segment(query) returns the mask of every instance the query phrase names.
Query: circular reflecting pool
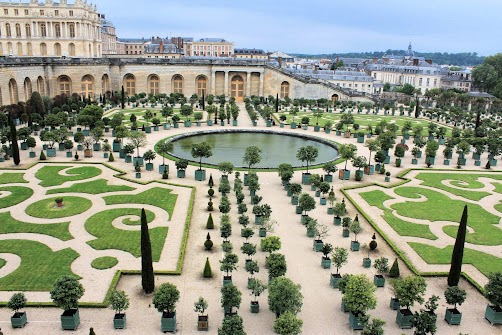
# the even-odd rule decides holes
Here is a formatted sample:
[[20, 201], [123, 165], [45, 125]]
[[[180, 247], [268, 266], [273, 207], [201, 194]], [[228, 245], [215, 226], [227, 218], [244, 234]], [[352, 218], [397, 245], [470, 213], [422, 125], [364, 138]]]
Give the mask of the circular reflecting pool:
[[299, 148], [309, 145], [318, 148], [319, 154], [314, 164], [322, 163], [336, 159], [338, 155], [335, 145], [330, 142], [313, 137], [300, 134], [288, 133], [280, 133], [268, 131], [235, 131], [227, 130], [225, 131], [207, 131], [184, 134], [171, 139], [174, 147], [172, 154], [176, 157], [194, 161], [191, 152], [192, 145], [196, 143], [205, 142], [209, 143], [212, 147], [213, 156], [207, 159], [203, 159], [203, 163], [216, 165], [221, 162], [228, 161], [232, 163], [237, 167], [244, 167], [243, 158], [246, 148], [250, 146], [258, 146], [262, 150], [260, 163], [254, 167], [259, 168], [275, 168], [282, 163], [288, 163], [296, 167], [301, 167], [305, 165], [295, 157]]

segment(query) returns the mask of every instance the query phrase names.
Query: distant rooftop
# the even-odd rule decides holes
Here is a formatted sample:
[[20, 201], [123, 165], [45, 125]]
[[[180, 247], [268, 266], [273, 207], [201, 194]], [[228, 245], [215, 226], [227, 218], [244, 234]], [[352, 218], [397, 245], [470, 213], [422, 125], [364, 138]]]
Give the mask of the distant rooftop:
[[200, 42], [205, 42], [214, 43], [229, 42], [224, 39], [220, 38], [203, 38], [198, 41]]
[[240, 48], [236, 48], [234, 52], [236, 54], [241, 54], [258, 55], [265, 55], [265, 52], [261, 49], [256, 49]]

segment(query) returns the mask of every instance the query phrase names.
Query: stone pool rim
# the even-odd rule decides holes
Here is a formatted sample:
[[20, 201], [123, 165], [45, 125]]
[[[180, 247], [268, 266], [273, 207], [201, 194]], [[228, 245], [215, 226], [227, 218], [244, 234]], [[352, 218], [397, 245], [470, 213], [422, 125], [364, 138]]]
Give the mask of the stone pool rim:
[[[327, 163], [340, 159], [339, 150], [338, 146], [336, 142], [325, 139], [315, 136], [291, 132], [257, 129], [221, 129], [217, 130], [201, 130], [175, 135], [163, 139], [157, 142], [158, 143], [165, 141], [172, 143], [178, 140], [203, 135], [234, 133], [244, 133], [267, 134], [289, 136], [317, 142], [328, 146], [334, 149], [338, 152], [338, 155], [332, 159], [327, 161], [315, 162], [309, 165], [309, 170], [317, 168]], [[199, 161], [192, 159], [183, 158], [175, 155], [170, 151], [167, 155], [178, 160], [181, 159], [186, 159], [193, 165], [199, 166]], [[269, 171], [277, 170], [278, 167], [253, 167], [252, 170]], [[205, 162], [203, 162], [202, 167], [218, 168], [218, 165]], [[301, 165], [292, 167], [296, 170], [306, 170], [307, 166]], [[240, 170], [247, 170], [248, 166], [235, 165], [235, 169]]]

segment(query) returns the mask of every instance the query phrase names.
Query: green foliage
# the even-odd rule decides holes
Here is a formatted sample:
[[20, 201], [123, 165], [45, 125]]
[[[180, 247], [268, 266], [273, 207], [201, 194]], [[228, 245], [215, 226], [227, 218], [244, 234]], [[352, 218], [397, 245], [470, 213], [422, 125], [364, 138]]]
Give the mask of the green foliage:
[[117, 258], [109, 256], [105, 256], [94, 259], [91, 264], [92, 267], [99, 270], [103, 270], [111, 268], [118, 264], [118, 262]]
[[234, 169], [234, 165], [230, 162], [222, 162], [218, 164], [218, 168], [220, 172], [221, 172], [225, 175], [227, 175], [232, 174]]
[[266, 261], [266, 267], [268, 268], [269, 272], [269, 278], [271, 279], [286, 275], [287, 267], [286, 260], [284, 255], [278, 253], [274, 253], [267, 256]]
[[224, 257], [220, 262], [220, 270], [226, 273], [227, 277], [233, 271], [237, 269], [238, 257], [236, 254], [228, 253], [226, 253]]
[[307, 173], [309, 173], [309, 164], [315, 161], [318, 156], [319, 153], [317, 148], [312, 146], [308, 146], [304, 147], [300, 147], [296, 155], [296, 158], [302, 162], [306, 162], [307, 166]]
[[389, 272], [389, 269], [388, 260], [386, 257], [383, 257], [376, 259], [374, 263], [374, 267], [379, 275], [383, 275]]
[[212, 270], [210, 264], [209, 259], [207, 256], [203, 272], [203, 278], [212, 278]]
[[415, 328], [414, 335], [420, 335], [435, 334], [437, 329], [436, 320], [437, 316], [430, 314], [427, 310], [422, 310], [419, 312], [415, 312], [413, 316], [412, 323], [413, 328]]
[[303, 324], [303, 321], [297, 318], [296, 315], [289, 311], [280, 315], [274, 322], [274, 333], [282, 335], [297, 335], [301, 333]]
[[457, 286], [451, 286], [453, 287], [448, 287], [444, 293], [444, 294], [447, 304], [454, 305], [455, 310], [457, 308], [457, 304], [461, 306], [464, 302], [466, 298], [466, 292], [464, 289], [460, 288]]
[[175, 312], [176, 303], [179, 301], [180, 294], [176, 286], [170, 283], [162, 283], [159, 287], [154, 293], [153, 304], [158, 311], [162, 313], [166, 311], [169, 315]]
[[366, 275], [353, 275], [349, 279], [345, 288], [344, 299], [346, 306], [354, 315], [358, 316], [362, 316], [366, 315], [367, 311], [376, 307], [376, 302], [377, 302], [375, 294], [376, 288], [374, 284], [370, 281]]
[[39, 159], [40, 161], [44, 161], [47, 160], [46, 156], [43, 150], [42, 150], [40, 154]]
[[304, 193], [300, 196], [298, 205], [300, 206], [305, 213], [306, 216], [307, 212], [312, 210], [316, 208], [316, 202], [314, 198], [308, 194], [306, 193]]
[[362, 332], [361, 335], [384, 335], [384, 331], [383, 326], [387, 323], [381, 319], [375, 318], [370, 321], [366, 322], [366, 323]]
[[16, 312], [17, 313], [18, 311], [26, 306], [27, 300], [24, 294], [25, 293], [20, 292], [12, 295], [7, 304], [7, 307]]
[[214, 221], [211, 213], [209, 213], [209, 214], [206, 225], [206, 229], [214, 229]]
[[261, 250], [264, 252], [272, 253], [281, 249], [281, 242], [280, 237], [276, 236], [270, 236], [262, 239], [261, 238], [260, 244]]
[[0, 187], [0, 192], [5, 192], [4, 196], [1, 198], [2, 200], [0, 203], [0, 208], [7, 208], [18, 204], [30, 198], [34, 193], [32, 189], [27, 187], [15, 186], [6, 186], [4, 187]]
[[113, 290], [110, 295], [109, 300], [110, 303], [113, 310], [118, 314], [128, 309], [130, 304], [129, 299], [125, 291], [121, 291]]
[[246, 334], [243, 329], [243, 323], [242, 319], [243, 318], [238, 315], [232, 315], [234, 316], [226, 317], [224, 318], [222, 324], [221, 328], [218, 328], [218, 335], [246, 335]]
[[488, 282], [485, 286], [485, 295], [488, 300], [494, 305], [498, 307], [502, 307], [502, 272], [495, 272], [488, 274]]
[[405, 306], [409, 309], [416, 301], [421, 305], [424, 301], [423, 295], [424, 296], [427, 286], [424, 278], [419, 276], [410, 276], [396, 281], [394, 287], [395, 285], [395, 290], [396, 298], [399, 299], [402, 306]]
[[[73, 181], [89, 179], [97, 176], [102, 174], [102, 170], [96, 167], [90, 166], [76, 167], [68, 169], [68, 166], [44, 166], [35, 173], [35, 177], [40, 180], [41, 180], [40, 185], [44, 187], [59, 186], [66, 182]], [[63, 175], [60, 171], [66, 170]]]
[[146, 212], [144, 208], [141, 211], [141, 265], [142, 283], [142, 287], [145, 293], [148, 294], [153, 292], [155, 284], [154, 283], [153, 260], [152, 257], [152, 247], [149, 234]]
[[243, 163], [248, 165], [249, 170], [251, 170], [252, 166], [253, 166], [261, 162], [261, 154], [262, 150], [259, 147], [255, 146], [251, 146], [246, 148], [245, 153], [243, 159]]
[[396, 258], [391, 267], [389, 273], [389, 277], [392, 278], [396, 278], [400, 277], [400, 273], [399, 264], [397, 258]]
[[194, 304], [194, 311], [202, 315], [203, 315], [205, 310], [207, 310], [208, 306], [208, 304], [206, 300], [202, 297], [199, 297], [198, 302], [197, 300]]
[[335, 247], [333, 252], [331, 256], [332, 263], [333, 263], [337, 270], [338, 275], [339, 271], [343, 265], [347, 264], [348, 260], [348, 253], [347, 249], [339, 247]]
[[242, 294], [235, 285], [231, 284], [227, 285], [226, 285], [221, 288], [221, 306], [226, 310], [231, 312], [234, 307], [239, 308], [242, 298]]
[[452, 255], [451, 262], [450, 271], [448, 277], [448, 287], [458, 286], [460, 279], [462, 267], [464, 250], [466, 235], [468, 215], [468, 209], [467, 205], [465, 205], [460, 223], [458, 230], [456, 239]]
[[73, 193], [100, 194], [111, 192], [127, 191], [131, 191], [135, 190], [135, 188], [123, 185], [114, 185], [108, 184], [108, 180], [104, 179], [97, 179], [97, 180], [86, 182], [74, 184], [69, 187], [65, 188], [58, 188], [49, 190], [45, 193], [50, 194]]
[[154, 187], [143, 192], [133, 195], [129, 194], [108, 196], [103, 198], [107, 205], [124, 204], [142, 204], [155, 206], [160, 208], [168, 212], [171, 218], [177, 199], [177, 195], [172, 193], [173, 190], [159, 187]]
[[57, 279], [50, 294], [51, 298], [56, 305], [64, 310], [68, 310], [78, 307], [78, 301], [83, 295], [85, 291], [83, 287], [76, 277], [65, 275]]
[[27, 214], [33, 217], [50, 219], [70, 217], [75, 215], [80, 214], [88, 210], [92, 207], [92, 202], [87, 199], [82, 197], [66, 196], [64, 199], [64, 207], [57, 207], [53, 204], [57, 198], [51, 198], [38, 201], [31, 204], [25, 210]]
[[301, 285], [296, 284], [286, 277], [280, 277], [273, 279], [269, 286], [269, 291], [268, 299], [269, 309], [278, 316], [286, 312], [290, 312], [296, 315], [301, 309], [303, 302], [303, 296], [301, 293]]

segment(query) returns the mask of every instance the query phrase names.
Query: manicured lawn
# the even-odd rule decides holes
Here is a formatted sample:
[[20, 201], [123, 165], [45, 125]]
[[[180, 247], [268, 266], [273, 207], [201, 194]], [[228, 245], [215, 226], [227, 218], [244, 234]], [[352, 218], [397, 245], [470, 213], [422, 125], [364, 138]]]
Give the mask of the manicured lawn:
[[[471, 173], [419, 173], [416, 178], [423, 181], [422, 185], [444, 190], [455, 195], [463, 197], [470, 200], [478, 201], [491, 194], [488, 192], [480, 191], [476, 191], [476, 189], [480, 189], [484, 187], [484, 184], [478, 181], [479, 177], [492, 179], [495, 182], [497, 187], [502, 187], [502, 185], [495, 181], [502, 181], [502, 174], [489, 173], [485, 174]], [[441, 182], [445, 180], [452, 180], [451, 184], [462, 189], [459, 189], [447, 186]]]
[[83, 180], [95, 177], [101, 174], [102, 170], [96, 167], [90, 166], [86, 166], [71, 168], [66, 171], [65, 175], [60, 174], [61, 171], [68, 168], [68, 166], [43, 166], [40, 170], [36, 172], [35, 177], [40, 180], [41, 180], [40, 185], [46, 187], [62, 185], [63, 183], [71, 181]]
[[424, 225], [408, 222], [400, 219], [393, 215], [391, 210], [385, 207], [383, 204], [386, 200], [394, 199], [381, 191], [376, 190], [371, 192], [360, 193], [361, 196], [369, 205], [374, 206], [384, 211], [384, 215], [382, 217], [399, 235], [403, 236], [407, 236], [418, 237], [432, 240], [436, 240], [438, 238], [431, 231], [428, 225]]
[[[111, 223], [116, 219], [124, 216], [135, 215], [138, 219], [129, 220], [128, 224], [140, 225], [139, 217], [141, 213], [140, 209], [128, 208], [122, 208], [118, 209], [111, 209], [95, 214], [86, 221], [85, 229], [97, 239], [86, 242], [96, 250], [106, 250], [111, 249], [122, 250], [130, 253], [135, 257], [141, 257], [141, 243], [140, 238], [141, 234], [140, 230], [131, 231], [127, 230], [116, 229]], [[154, 261], [159, 261], [168, 231], [168, 227], [158, 227], [149, 229], [152, 248], [152, 256]], [[147, 210], [147, 221], [150, 222], [154, 219], [154, 214]]]
[[71, 263], [81, 255], [70, 248], [54, 252], [46, 245], [35, 241], [21, 240], [0, 240], [0, 253], [9, 253], [18, 255], [21, 259], [21, 264], [15, 271], [1, 278], [0, 279], [0, 286], [3, 291], [50, 291], [56, 279], [63, 275], [74, 275], [71, 270]]
[[59, 239], [63, 241], [67, 241], [73, 239], [73, 237], [69, 231], [69, 222], [58, 223], [50, 224], [40, 224], [24, 222], [16, 220], [12, 217], [10, 212], [6, 212], [4, 213], [0, 213], [0, 234], [22, 233], [26, 233], [39, 234], [51, 236]]
[[29, 205], [26, 210], [26, 214], [27, 214], [33, 217], [49, 219], [69, 217], [75, 215], [80, 214], [90, 209], [92, 205], [91, 201], [83, 197], [65, 196], [63, 203], [64, 207], [57, 207], [55, 202], [55, 198], [44, 199]]
[[502, 203], [500, 204], [498, 204], [494, 206], [496, 210], [502, 214]]
[[27, 183], [29, 182], [24, 179], [24, 173], [9, 173], [5, 172], [0, 174], [0, 184], [4, 184], [23, 183]]
[[0, 258], [0, 269], [4, 267], [6, 265], [6, 261], [5, 260]]
[[72, 193], [100, 194], [105, 193], [124, 191], [131, 191], [135, 190], [135, 188], [123, 185], [109, 185], [107, 180], [103, 179], [99, 179], [94, 181], [86, 182], [75, 184], [67, 188], [54, 189], [47, 191], [47, 194]]
[[143, 192], [136, 195], [129, 194], [108, 196], [103, 198], [107, 205], [120, 204], [146, 204], [158, 207], [163, 209], [169, 213], [171, 218], [173, 213], [177, 198], [177, 195], [170, 193], [173, 192], [169, 189], [155, 187]]
[[[392, 209], [396, 210], [402, 216], [419, 219], [428, 220], [432, 222], [437, 221], [449, 221], [453, 223], [459, 222], [462, 214], [463, 209], [466, 203], [459, 200], [454, 200], [440, 193], [427, 189], [408, 187], [399, 187], [394, 190], [396, 194], [409, 198], [418, 198], [420, 194], [428, 198], [426, 202], [405, 202], [392, 205]], [[478, 205], [474, 204], [468, 204], [468, 225], [474, 229], [475, 233], [467, 233], [466, 241], [470, 243], [484, 245], [497, 245], [501, 244], [502, 238], [502, 231], [494, 225], [499, 223], [500, 217], [494, 215], [488, 212]], [[455, 237], [457, 232], [458, 224], [444, 227], [444, 232], [450, 236]]]
[[93, 260], [91, 264], [92, 267], [99, 270], [103, 270], [111, 268], [118, 264], [118, 262], [117, 258], [108, 256], [103, 256], [105, 257], [100, 257]]
[[[502, 259], [482, 252], [467, 248], [464, 248], [463, 264], [471, 264], [477, 268], [481, 272], [485, 275], [494, 272], [498, 272], [502, 271]], [[441, 249], [428, 245], [419, 243], [409, 242], [410, 246], [417, 252], [424, 261], [430, 264], [450, 264], [453, 246], [451, 245]]]
[[[6, 186], [4, 187], [0, 187], [0, 208], [7, 208], [18, 204], [30, 198], [33, 194], [33, 190], [27, 187], [13, 186]], [[2, 196], [5, 194], [9, 194], [8, 196]]]

